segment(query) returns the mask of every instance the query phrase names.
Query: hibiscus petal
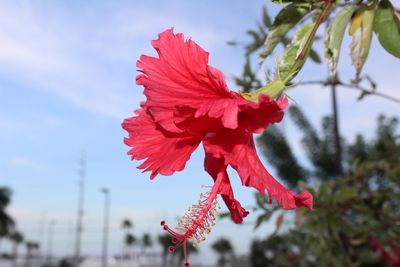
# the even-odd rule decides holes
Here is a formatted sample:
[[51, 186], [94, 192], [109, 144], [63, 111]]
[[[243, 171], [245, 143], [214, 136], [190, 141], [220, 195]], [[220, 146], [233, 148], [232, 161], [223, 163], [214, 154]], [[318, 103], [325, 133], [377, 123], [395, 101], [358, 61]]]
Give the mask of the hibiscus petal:
[[252, 134], [243, 131], [243, 132], [228, 130], [226, 130], [213, 136], [208, 136], [203, 142], [206, 153], [218, 158], [224, 159], [225, 164], [230, 164], [238, 173], [244, 185], [255, 188], [263, 195], [266, 190], [271, 202], [273, 197], [285, 209], [293, 209], [300, 206], [305, 206], [312, 209], [313, 203], [313, 197], [309, 192], [304, 191], [297, 195], [292, 191], [287, 189], [272, 177], [264, 167], [256, 153]]
[[[191, 40], [185, 40], [183, 34], [174, 34], [172, 28], [160, 34], [157, 40], [152, 41], [152, 45], [158, 52], [158, 58], [143, 55], [137, 63], [137, 66], [142, 73], [136, 77], [137, 84], [145, 87], [144, 93], [147, 97], [146, 105], [156, 122], [160, 124], [163, 128], [169, 131], [179, 132], [179, 129], [173, 126], [173, 121], [174, 111], [177, 106], [189, 106], [198, 110], [195, 117], [207, 115], [212, 118], [221, 118], [224, 126], [232, 129], [237, 127], [237, 101], [234, 97], [233, 93], [228, 90], [222, 72], [208, 65], [208, 53]], [[230, 113], [225, 111], [230, 109]]]
[[135, 110], [136, 116], [124, 120], [122, 127], [129, 133], [129, 137], [124, 140], [127, 145], [133, 148], [127, 153], [130, 154], [132, 159], [141, 160], [146, 159], [138, 168], [144, 171], [151, 171], [151, 180], [158, 174], [171, 175], [176, 171], [180, 171], [185, 167], [185, 163], [189, 160], [190, 156], [200, 143], [201, 139], [192, 135], [185, 133], [175, 134], [177, 133], [170, 133], [157, 126], [150, 115], [143, 109]]
[[269, 98], [269, 96], [265, 94], [261, 94], [257, 103], [244, 99], [240, 102], [239, 106], [241, 113], [239, 124], [244, 128], [254, 133], [261, 133], [266, 129], [269, 124], [279, 122], [283, 119], [284, 114], [283, 110], [287, 107], [287, 97], [282, 97], [275, 101]]
[[228, 175], [226, 170], [227, 166], [222, 159], [216, 158], [209, 154], [206, 154], [204, 163], [205, 169], [209, 174], [213, 177], [214, 181], [218, 178], [222, 176], [222, 182], [218, 192], [222, 197], [225, 203], [229, 210], [233, 221], [238, 224], [242, 223], [244, 217], [245, 217], [250, 213], [241, 206], [240, 202], [235, 199]]

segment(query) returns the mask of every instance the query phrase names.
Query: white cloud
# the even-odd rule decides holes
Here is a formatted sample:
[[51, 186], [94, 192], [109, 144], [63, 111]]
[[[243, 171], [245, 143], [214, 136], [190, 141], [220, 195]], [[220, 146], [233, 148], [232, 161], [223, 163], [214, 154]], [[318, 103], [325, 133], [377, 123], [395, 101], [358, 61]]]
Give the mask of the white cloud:
[[135, 70], [135, 62], [141, 53], [151, 50], [150, 40], [156, 38], [158, 32], [174, 25], [180, 30], [186, 32], [197, 39], [209, 49], [221, 38], [216, 32], [204, 26], [194, 25], [184, 19], [176, 19], [173, 14], [155, 12], [149, 17], [150, 10], [127, 9], [120, 8], [109, 10], [109, 13], [87, 18], [88, 14], [83, 11], [73, 16], [61, 7], [45, 15], [39, 5], [35, 5], [31, 1], [0, 2], [0, 22], [2, 26], [0, 30], [0, 71], [8, 76], [33, 88], [54, 94], [75, 105], [90, 111], [120, 119], [134, 108], [143, 97], [138, 93], [133, 96]]

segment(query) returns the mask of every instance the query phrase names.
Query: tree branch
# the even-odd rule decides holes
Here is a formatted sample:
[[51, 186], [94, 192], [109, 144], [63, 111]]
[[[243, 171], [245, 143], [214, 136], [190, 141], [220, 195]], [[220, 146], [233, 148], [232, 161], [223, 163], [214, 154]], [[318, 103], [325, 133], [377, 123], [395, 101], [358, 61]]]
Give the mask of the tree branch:
[[[356, 90], [367, 95], [374, 95], [380, 97], [398, 104], [400, 104], [400, 99], [390, 95], [374, 91], [375, 90], [368, 89], [357, 84], [349, 83], [344, 83], [336, 80], [335, 84], [352, 90]], [[314, 84], [325, 86], [323, 87], [331, 86], [332, 82], [329, 80], [312, 80], [310, 81], [306, 81], [300, 82], [295, 84], [295, 86], [306, 85], [316, 85]]]

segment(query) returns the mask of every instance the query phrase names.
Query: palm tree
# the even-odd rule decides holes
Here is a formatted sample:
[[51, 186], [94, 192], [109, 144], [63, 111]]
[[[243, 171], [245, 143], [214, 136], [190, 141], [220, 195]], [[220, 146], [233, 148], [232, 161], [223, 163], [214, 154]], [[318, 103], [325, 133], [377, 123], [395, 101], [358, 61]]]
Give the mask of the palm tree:
[[130, 231], [133, 227], [132, 221], [127, 218], [125, 218], [122, 222], [121, 226], [124, 231], [125, 231], [124, 238], [124, 250], [122, 254], [123, 258], [128, 258], [128, 247], [127, 243], [128, 235], [130, 235]]
[[153, 242], [150, 235], [148, 233], [144, 233], [146, 234], [143, 234], [141, 242], [141, 251], [142, 249], [141, 254], [144, 255], [145, 255], [146, 251], [146, 248], [151, 247], [153, 244]]
[[17, 266], [18, 254], [18, 248], [19, 244], [23, 242], [24, 238], [22, 234], [20, 232], [16, 231], [12, 232], [9, 237], [10, 239], [13, 243], [13, 266]]
[[122, 228], [127, 231], [129, 231], [132, 227], [133, 229], [133, 225], [132, 223], [129, 219], [125, 218], [122, 222]]
[[168, 249], [171, 244], [171, 236], [168, 234], [166, 233], [158, 236], [158, 241], [162, 248], [162, 266], [167, 266], [167, 257], [169, 250], [170, 249]]
[[125, 257], [129, 259], [131, 255], [131, 248], [133, 247], [137, 240], [135, 236], [129, 233], [125, 236], [125, 245], [127, 248], [127, 252], [128, 252]]
[[25, 243], [26, 247], [26, 257], [27, 261], [26, 266], [29, 267], [32, 265], [31, 261], [33, 257], [38, 256], [33, 254], [36, 250], [36, 254], [39, 248], [39, 243], [37, 242], [32, 241], [28, 241]]
[[144, 233], [146, 234], [143, 234], [142, 239], [142, 247], [143, 251], [147, 248], [152, 246], [153, 244], [153, 242], [150, 235], [148, 233]]
[[226, 258], [226, 254], [228, 253], [232, 253], [233, 251], [232, 245], [231, 245], [230, 241], [224, 238], [221, 238], [212, 244], [212, 249], [220, 255], [218, 262], [218, 265], [222, 267], [224, 267], [227, 261]]
[[0, 187], [0, 245], [1, 243], [1, 239], [5, 237], [10, 234], [11, 231], [14, 226], [14, 221], [5, 211], [6, 207], [9, 205], [11, 198], [11, 191], [9, 188], [5, 187]]

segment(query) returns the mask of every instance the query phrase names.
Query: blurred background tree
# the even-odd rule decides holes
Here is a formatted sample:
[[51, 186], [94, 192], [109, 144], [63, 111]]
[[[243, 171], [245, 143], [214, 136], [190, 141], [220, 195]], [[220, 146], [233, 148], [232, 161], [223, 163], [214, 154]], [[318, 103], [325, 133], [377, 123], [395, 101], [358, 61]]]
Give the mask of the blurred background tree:
[[142, 252], [140, 252], [144, 255], [146, 253], [146, 249], [152, 247], [153, 245], [153, 241], [150, 235], [151, 234], [145, 233], [144, 233], [141, 240], [141, 248]]
[[31, 241], [27, 241], [25, 242], [26, 254], [26, 265], [27, 267], [31, 267], [32, 265], [32, 259], [38, 256], [37, 254], [39, 250], [39, 246], [40, 246], [38, 242]]
[[9, 236], [14, 226], [14, 221], [6, 211], [7, 206], [10, 204], [11, 198], [11, 191], [9, 188], [5, 187], [0, 187], [0, 256], [2, 252], [1, 247], [2, 240], [8, 236]]
[[220, 238], [212, 244], [212, 248], [218, 255], [219, 253], [218, 266], [224, 267], [229, 260], [228, 258], [227, 260], [227, 255], [228, 253], [231, 257], [233, 254], [233, 248], [230, 241], [228, 239], [224, 238]]
[[129, 259], [132, 258], [133, 254], [132, 249], [135, 244], [136, 244], [137, 240], [137, 239], [133, 234], [129, 233], [128, 232], [125, 236], [125, 243], [124, 241], [126, 248], [126, 253], [124, 257], [125, 259]]
[[[264, 240], [254, 241], [251, 250], [251, 258], [253, 266], [320, 266], [385, 266], [384, 262], [392, 261], [400, 265], [398, 251], [400, 236], [400, 138], [397, 127], [399, 121], [395, 118], [379, 117], [375, 138], [368, 140], [360, 134], [353, 143], [347, 143], [342, 137], [342, 144], [344, 149], [343, 176], [337, 176], [332, 167], [332, 151], [327, 150], [328, 144], [333, 141], [329, 137], [330, 117], [325, 117], [322, 122], [324, 130], [320, 136], [314, 131], [314, 135], [309, 135], [311, 126], [299, 109], [295, 107], [289, 112], [296, 121], [300, 116], [307, 126], [300, 128], [303, 133], [303, 146], [314, 169], [306, 170], [312, 176], [309, 189], [315, 197], [315, 208], [311, 213], [303, 209], [298, 209], [294, 218], [289, 218], [290, 228], [278, 235], [272, 235]], [[285, 140], [284, 134], [276, 129], [265, 133], [259, 137], [258, 141], [268, 155], [268, 159], [273, 158], [270, 162], [278, 171], [286, 166], [276, 159], [277, 155], [276, 151], [280, 151], [282, 142], [270, 142], [278, 132], [281, 139]], [[293, 177], [292, 172], [279, 176], [289, 184]], [[300, 172], [307, 168], [299, 165], [298, 169], [293, 167], [293, 173]], [[320, 143], [315, 147], [314, 142]], [[393, 260], [397, 256], [397, 261]], [[379, 247], [384, 253], [380, 252]]]
[[123, 248], [122, 257], [125, 259], [129, 259], [131, 256], [131, 248], [136, 241], [136, 237], [134, 237], [131, 233], [132, 228], [133, 230], [133, 224], [130, 219], [126, 218], [122, 220], [121, 227], [122, 228], [124, 232], [123, 243]]
[[13, 243], [12, 254], [13, 262], [13, 266], [16, 267], [18, 264], [18, 258], [19, 256], [18, 251], [19, 245], [24, 241], [24, 237], [21, 232], [15, 231], [11, 233], [9, 237], [10, 239]]
[[158, 236], [158, 241], [159, 243], [162, 248], [162, 252], [161, 256], [162, 260], [161, 259], [162, 265], [163, 266], [167, 266], [167, 259], [169, 250], [168, 249], [171, 244], [171, 238], [169, 234], [166, 233]]
[[[252, 241], [250, 257], [253, 267], [275, 266], [400, 266], [400, 137], [397, 118], [378, 117], [375, 136], [369, 140], [360, 133], [353, 142], [340, 135], [338, 116], [339, 105], [336, 95], [337, 86], [360, 91], [359, 100], [372, 95], [398, 103], [399, 99], [377, 91], [377, 84], [368, 76], [360, 76], [361, 69], [367, 58], [373, 32], [378, 35], [378, 39], [384, 49], [395, 57], [400, 57], [400, 46], [396, 42], [400, 37], [400, 24], [399, 13], [388, 0], [347, 2], [337, 4], [333, 1], [271, 1], [285, 4], [272, 22], [266, 8], [263, 9], [261, 23], [247, 32], [252, 40], [243, 46], [246, 59], [241, 76], [233, 79], [243, 93], [258, 90], [265, 83], [257, 72], [261, 65], [255, 67], [251, 63], [255, 57], [262, 64], [280, 43], [286, 48], [277, 60], [274, 76], [269, 69], [265, 71], [267, 85], [262, 88], [272, 93], [279, 82], [283, 82], [285, 88], [301, 85], [313, 84], [331, 88], [332, 114], [322, 118], [320, 131], [312, 124], [298, 106], [292, 104], [287, 113], [302, 136], [301, 144], [306, 157], [299, 159], [281, 127], [271, 126], [257, 140], [260, 150], [275, 169], [278, 177], [288, 186], [295, 190], [306, 187], [314, 196], [314, 211], [301, 208], [287, 215], [272, 216], [281, 210], [276, 206], [267, 204], [269, 197], [256, 196], [256, 210], [260, 213], [255, 223], [255, 228], [262, 226], [272, 218], [276, 218], [276, 228], [272, 235]], [[329, 77], [311, 81], [291, 82], [308, 58], [318, 64], [322, 62], [318, 53], [320, 46], [313, 46], [315, 40], [320, 40], [322, 36], [316, 36], [317, 31], [308, 31], [309, 26], [316, 30], [326, 20], [329, 30], [325, 33], [324, 52], [330, 68]], [[351, 40], [351, 59], [356, 71], [356, 78], [347, 83], [342, 81], [336, 68], [344, 33], [349, 24]], [[288, 33], [297, 27], [294, 39], [288, 37]], [[388, 28], [392, 28], [392, 35], [384, 33]], [[389, 23], [383, 27], [384, 19]], [[238, 46], [239, 42], [228, 42]], [[310, 20], [314, 22], [307, 25]]]

